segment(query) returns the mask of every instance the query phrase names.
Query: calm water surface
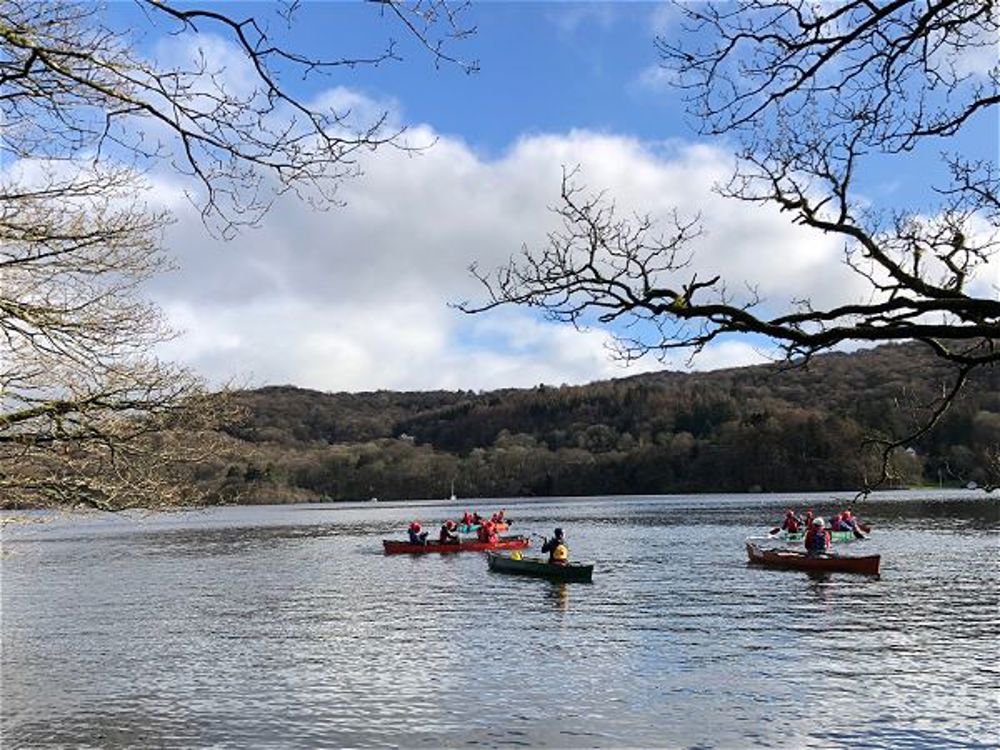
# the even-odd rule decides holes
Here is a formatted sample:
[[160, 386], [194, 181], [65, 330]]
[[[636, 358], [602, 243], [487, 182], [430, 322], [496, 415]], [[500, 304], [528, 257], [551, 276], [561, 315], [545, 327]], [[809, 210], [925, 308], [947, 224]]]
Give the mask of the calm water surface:
[[[771, 495], [254, 507], [124, 516], [68, 514], [6, 525], [2, 534], [2, 726], [2, 747], [368, 747], [935, 748], [1000, 746], [1000, 501], [966, 493], [895, 493], [868, 500], [860, 513], [877, 527], [872, 539], [849, 549], [883, 554], [881, 578], [835, 574], [825, 577], [748, 567], [742, 541], [778, 519], [791, 498]], [[596, 562], [594, 584], [562, 584], [490, 574], [482, 554], [383, 557], [380, 539], [400, 536], [414, 517], [432, 528], [470, 506], [485, 513], [504, 505], [518, 530], [550, 534], [555, 524], [564, 527], [573, 558]], [[828, 514], [836, 508], [827, 495], [797, 501]]]

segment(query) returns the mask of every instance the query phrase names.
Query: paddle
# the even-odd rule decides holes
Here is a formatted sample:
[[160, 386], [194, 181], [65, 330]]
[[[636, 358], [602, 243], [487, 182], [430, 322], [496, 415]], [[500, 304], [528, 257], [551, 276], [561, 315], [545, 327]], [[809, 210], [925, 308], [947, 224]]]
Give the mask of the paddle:
[[529, 538], [532, 537], [536, 537], [542, 541], [542, 547], [548, 542], [548, 538], [546, 536], [533, 532], [529, 534]]
[[[774, 527], [769, 531], [769, 535], [773, 537], [784, 530], [780, 527]], [[796, 531], [795, 532], [789, 531], [788, 534], [797, 534], [804, 533], [804, 530]]]
[[[777, 526], [770, 529], [769, 534], [773, 536], [784, 530], [782, 526]], [[800, 531], [792, 532], [791, 531], [788, 533], [802, 533], [801, 530], [805, 528], [805, 525], [800, 522]]]

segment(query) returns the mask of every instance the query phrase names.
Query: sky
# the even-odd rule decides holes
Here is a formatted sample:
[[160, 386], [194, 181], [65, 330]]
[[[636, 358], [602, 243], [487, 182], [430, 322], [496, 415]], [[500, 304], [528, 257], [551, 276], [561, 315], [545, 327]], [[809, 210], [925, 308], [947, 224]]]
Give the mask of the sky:
[[[164, 239], [179, 269], [153, 281], [148, 290], [181, 334], [161, 352], [192, 367], [214, 383], [287, 384], [327, 391], [485, 389], [583, 383], [659, 369], [711, 369], [760, 363], [776, 356], [773, 345], [758, 339], [732, 338], [709, 347], [693, 360], [681, 352], [662, 362], [650, 356], [626, 368], [610, 356], [606, 331], [582, 331], [544, 320], [534, 310], [512, 307], [471, 316], [454, 309], [454, 303], [485, 299], [467, 267], [494, 268], [525, 247], [540, 248], [558, 224], [555, 214], [563, 168], [579, 167], [580, 183], [613, 196], [620, 209], [659, 217], [701, 214], [707, 230], [696, 251], [699, 268], [724, 271], [734, 284], [754, 284], [776, 304], [808, 295], [819, 303], [864, 292], [862, 282], [844, 269], [841, 243], [806, 232], [775, 211], [719, 198], [712, 187], [732, 173], [734, 144], [698, 136], [659, 66], [654, 38], [676, 33], [676, 12], [658, 3], [476, 3], [463, 18], [477, 33], [447, 48], [455, 57], [478, 61], [479, 73], [467, 74], [457, 65], [437, 65], [392, 21], [370, 4], [305, 2], [284, 38], [296, 50], [323, 57], [371, 54], [395, 37], [403, 61], [284, 83], [307, 101], [351, 101], [358, 115], [385, 110], [413, 144], [433, 144], [416, 154], [388, 148], [363, 156], [361, 176], [344, 182], [338, 193], [343, 205], [319, 213], [291, 196], [279, 200], [260, 224], [225, 242], [212, 238], [182, 195], [183, 185], [170, 172], [153, 173], [155, 200], [169, 207], [178, 218]], [[134, 25], [141, 50], [163, 59], [190, 54], [190, 41], [145, 26], [131, 4], [114, 2], [108, 9], [115, 22]], [[917, 206], [922, 198], [896, 165], [875, 166], [860, 182], [869, 199]], [[232, 16], [271, 14], [269, 3], [219, 5]], [[907, 169], [933, 169], [939, 157], [927, 150], [907, 155]], [[977, 149], [996, 134], [995, 123], [985, 123], [969, 135]], [[220, 60], [229, 53], [221, 39], [201, 39]]]

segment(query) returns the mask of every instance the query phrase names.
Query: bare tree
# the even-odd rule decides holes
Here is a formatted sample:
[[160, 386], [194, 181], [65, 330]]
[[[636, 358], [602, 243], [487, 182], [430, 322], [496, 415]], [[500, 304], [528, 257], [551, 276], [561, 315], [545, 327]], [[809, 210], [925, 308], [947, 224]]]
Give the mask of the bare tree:
[[[0, 152], [5, 158], [112, 161], [146, 167], [164, 159], [193, 180], [192, 193], [208, 223], [228, 235], [237, 223], [258, 220], [276, 194], [295, 189], [320, 202], [334, 200], [337, 184], [358, 172], [357, 154], [389, 144], [408, 149], [398, 129], [387, 128], [385, 112], [364, 123], [349, 110], [315, 106], [289, 93], [282, 79], [334, 73], [399, 59], [396, 43], [390, 39], [384, 49], [367, 58], [315, 59], [296, 53], [274, 41], [267, 22], [252, 16], [241, 20], [215, 10], [154, 0], [136, 0], [150, 24], [191, 42], [188, 59], [175, 65], [148, 60], [137, 51], [131, 30], [114, 29], [105, 22], [100, 7], [91, 3], [42, 3], [5, 0], [0, 9], [0, 84], [3, 88], [4, 137]], [[381, 0], [372, 6], [387, 11], [439, 61], [453, 62], [473, 71], [476, 63], [462, 63], [446, 54], [445, 40], [473, 32], [460, 26], [457, 11], [441, 2], [422, 0], [407, 4]], [[201, 37], [219, 36], [231, 44], [242, 67], [235, 71], [205, 52]], [[297, 3], [286, 6], [290, 18]]]
[[[236, 19], [216, 10], [152, 0], [136, 0], [151, 25], [166, 23], [179, 38], [191, 41], [192, 62], [171, 66], [142, 56], [130, 30], [111, 27], [98, 4], [1, 0], [0, 7], [0, 489], [5, 503], [82, 502], [105, 509], [193, 500], [187, 467], [227, 443], [212, 429], [234, 414], [223, 397], [208, 395], [196, 374], [157, 360], [154, 349], [173, 335], [157, 309], [142, 298], [142, 283], [171, 266], [161, 240], [170, 215], [147, 205], [145, 172], [166, 164], [189, 178], [190, 197], [200, 207], [206, 226], [228, 237], [242, 224], [258, 221], [276, 196], [292, 190], [322, 206], [334, 202], [337, 184], [358, 172], [357, 154], [387, 145], [412, 149], [380, 114], [362, 124], [348, 111], [315, 108], [289, 93], [280, 76], [328, 73], [400, 59], [393, 41], [372, 57], [327, 60], [304, 57], [274, 41], [263, 19]], [[463, 64], [448, 55], [445, 41], [471, 32], [458, 24], [457, 10], [439, 2], [398, 3], [386, 0], [371, 7], [397, 20], [437, 62]], [[203, 52], [199, 40], [206, 31], [229, 42], [245, 69], [238, 76]]]
[[688, 23], [680, 42], [659, 40], [663, 61], [687, 96], [689, 111], [705, 135], [728, 134], [741, 142], [737, 172], [719, 191], [732, 199], [779, 207], [792, 222], [844, 241], [846, 266], [866, 281], [866, 296], [823, 308], [808, 300], [762, 300], [755, 291], [732, 293], [740, 280], [727, 280], [723, 271], [699, 275], [690, 270], [701, 231], [699, 219], [675, 217], [665, 237], [650, 217], [620, 217], [605, 196], [587, 197], [571, 173], [564, 176], [559, 214], [563, 224], [542, 250], [526, 249], [506, 267], [488, 273], [472, 268], [486, 289], [487, 301], [463, 306], [472, 313], [511, 303], [539, 307], [554, 319], [610, 326], [625, 359], [679, 348], [697, 351], [725, 334], [760, 334], [778, 343], [789, 362], [807, 362], [813, 355], [849, 342], [921, 341], [955, 367], [955, 379], [911, 435], [876, 438], [883, 450], [883, 482], [893, 450], [914, 440], [935, 424], [976, 368], [1000, 363], [1000, 286], [983, 276], [1000, 243], [1000, 176], [995, 162], [959, 153], [944, 154], [951, 178], [934, 188], [937, 202], [921, 210], [874, 207], [857, 196], [857, 176], [871, 155], [902, 155], [929, 141], [953, 142], [976, 119], [996, 114], [1000, 98], [1000, 70], [994, 49], [1000, 28], [1000, 10], [993, 0], [839, 0], [830, 4], [796, 0], [678, 3]]

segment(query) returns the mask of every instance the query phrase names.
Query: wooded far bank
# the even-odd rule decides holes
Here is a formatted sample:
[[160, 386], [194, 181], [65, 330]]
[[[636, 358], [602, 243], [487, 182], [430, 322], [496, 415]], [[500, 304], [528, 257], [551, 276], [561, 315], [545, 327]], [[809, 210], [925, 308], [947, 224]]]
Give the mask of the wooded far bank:
[[[323, 393], [291, 387], [270, 387], [236, 394], [248, 417], [229, 432], [236, 459], [201, 465], [196, 480], [213, 485], [212, 500], [219, 502], [443, 498], [453, 488], [460, 497], [484, 497], [705, 492], [858, 490], [878, 474], [879, 455], [869, 438], [901, 436], [921, 425], [948, 380], [949, 370], [918, 345], [902, 345], [814, 358], [807, 370], [768, 365], [701, 373], [666, 372], [583, 385], [482, 392], [415, 392]], [[1000, 372], [994, 367], [982, 368], [938, 425], [909, 448], [895, 452], [893, 486], [996, 484], [1000, 451]]]
[[[920, 345], [892, 345], [855, 353], [816, 356], [806, 368], [767, 365], [698, 373], [661, 372], [583, 385], [473, 392], [467, 391], [324, 393], [284, 385], [231, 393], [229, 410], [241, 416], [222, 432], [167, 430], [146, 436], [150, 465], [136, 469], [147, 484], [168, 489], [166, 502], [150, 503], [140, 496], [91, 502], [83, 491], [55, 503], [117, 509], [132, 506], [447, 498], [453, 490], [459, 497], [572, 496], [714, 492], [860, 491], [881, 475], [881, 446], [872, 439], [892, 440], [921, 428], [954, 372]], [[992, 490], [1000, 483], [1000, 370], [990, 365], [979, 369], [933, 429], [892, 454], [890, 487], [975, 485]], [[1, 500], [5, 507], [26, 507], [9, 496]]]

